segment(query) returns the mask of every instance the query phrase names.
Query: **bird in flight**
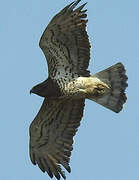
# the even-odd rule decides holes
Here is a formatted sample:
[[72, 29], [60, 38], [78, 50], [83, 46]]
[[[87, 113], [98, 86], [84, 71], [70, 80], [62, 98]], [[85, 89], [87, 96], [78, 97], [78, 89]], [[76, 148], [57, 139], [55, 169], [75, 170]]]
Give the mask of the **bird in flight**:
[[87, 17], [86, 10], [83, 9], [86, 3], [77, 8], [76, 7], [81, 0], [73, 2], [60, 11], [50, 22], [43, 33], [39, 43], [39, 45], [43, 52], [46, 58], [48, 66], [48, 78], [43, 82], [33, 87], [29, 92], [44, 97], [43, 103], [37, 115], [30, 126], [30, 158], [33, 164], [37, 164], [42, 171], [47, 173], [52, 179], [54, 175], [58, 180], [62, 177], [66, 179], [65, 173], [62, 169], [63, 166], [70, 174], [71, 170], [69, 164], [71, 153], [73, 149], [73, 138], [81, 121], [85, 104], [85, 99], [89, 99], [117, 113], [121, 111], [126, 100], [125, 90], [127, 86], [127, 77], [125, 74], [125, 69], [122, 63], [118, 63], [104, 70], [93, 75], [88, 71], [88, 67], [90, 58], [90, 45], [87, 32], [86, 31]]

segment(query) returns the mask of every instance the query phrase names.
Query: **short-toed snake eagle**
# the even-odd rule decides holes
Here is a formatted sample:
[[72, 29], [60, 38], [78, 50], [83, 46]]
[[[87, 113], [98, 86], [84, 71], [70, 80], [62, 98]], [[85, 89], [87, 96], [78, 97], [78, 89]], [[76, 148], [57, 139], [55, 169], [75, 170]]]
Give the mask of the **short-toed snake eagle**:
[[86, 10], [82, 10], [86, 3], [75, 9], [76, 5], [81, 1], [77, 0], [64, 8], [53, 18], [45, 30], [40, 40], [39, 44], [47, 60], [49, 76], [45, 81], [33, 87], [30, 92], [38, 95], [44, 97], [44, 101], [37, 115], [30, 126], [30, 157], [33, 164], [38, 164], [39, 168], [44, 172], [47, 172], [51, 179], [54, 175], [59, 180], [61, 176], [65, 179], [65, 174], [61, 168], [61, 164], [69, 173], [71, 170], [69, 164], [72, 148], [73, 150], [73, 138], [80, 124], [83, 115], [83, 111], [85, 103], [85, 99], [90, 99], [117, 113], [122, 109], [126, 99], [125, 90], [127, 86], [127, 77], [125, 74], [125, 69], [122, 63], [118, 63], [94, 75], [90, 75], [90, 73], [87, 69], [89, 64], [90, 56], [90, 45], [87, 32], [86, 31], [87, 18]]

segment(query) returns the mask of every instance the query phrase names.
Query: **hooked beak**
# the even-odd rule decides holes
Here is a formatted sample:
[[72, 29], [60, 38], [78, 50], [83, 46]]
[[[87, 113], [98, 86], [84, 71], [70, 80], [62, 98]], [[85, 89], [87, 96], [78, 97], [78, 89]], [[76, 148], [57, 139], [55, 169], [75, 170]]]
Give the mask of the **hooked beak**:
[[33, 93], [33, 89], [31, 89], [30, 92], [31, 95]]

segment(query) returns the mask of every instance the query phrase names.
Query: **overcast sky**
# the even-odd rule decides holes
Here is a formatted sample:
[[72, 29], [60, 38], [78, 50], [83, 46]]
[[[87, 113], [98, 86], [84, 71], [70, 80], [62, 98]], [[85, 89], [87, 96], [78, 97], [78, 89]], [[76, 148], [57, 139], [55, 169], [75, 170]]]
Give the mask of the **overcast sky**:
[[[129, 85], [127, 92], [128, 100], [124, 107], [123, 111], [118, 114], [114, 113], [91, 101], [86, 101], [85, 113], [80, 127], [75, 139], [74, 148], [70, 163], [72, 171], [70, 174], [66, 173], [68, 180], [139, 180], [139, 79], [139, 0], [88, 0], [86, 7], [88, 10], [88, 18], [89, 20], [87, 29], [92, 46], [91, 51], [91, 60], [89, 68], [92, 73], [102, 70], [120, 61], [125, 65], [129, 79], [128, 81]], [[59, 0], [28, 0], [21, 1], [17, 0], [6, 1], [1, 1], [0, 14], [0, 20], [1, 24], [0, 29], [0, 50], [0, 105], [1, 109], [0, 144], [0, 171], [0, 180], [49, 180], [49, 177], [41, 172], [38, 167], [31, 164], [29, 157], [29, 134], [28, 130], [31, 122], [36, 115], [42, 103], [43, 98], [33, 95], [30, 96], [29, 91], [34, 85], [44, 80], [48, 76], [47, 67], [44, 55], [38, 45], [39, 40], [46, 26], [53, 16], [66, 5], [73, 1]], [[80, 4], [86, 2], [86, 0], [82, 0]]]

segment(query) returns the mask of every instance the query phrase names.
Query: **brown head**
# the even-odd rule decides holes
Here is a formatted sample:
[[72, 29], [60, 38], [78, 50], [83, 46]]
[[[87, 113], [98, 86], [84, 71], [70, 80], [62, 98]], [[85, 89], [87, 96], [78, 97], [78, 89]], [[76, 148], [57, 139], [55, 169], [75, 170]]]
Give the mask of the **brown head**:
[[30, 94], [33, 93], [38, 95], [42, 97], [57, 97], [61, 96], [61, 92], [59, 87], [57, 83], [55, 82], [50, 78], [48, 78], [48, 79], [41, 83], [35, 86], [30, 90]]

